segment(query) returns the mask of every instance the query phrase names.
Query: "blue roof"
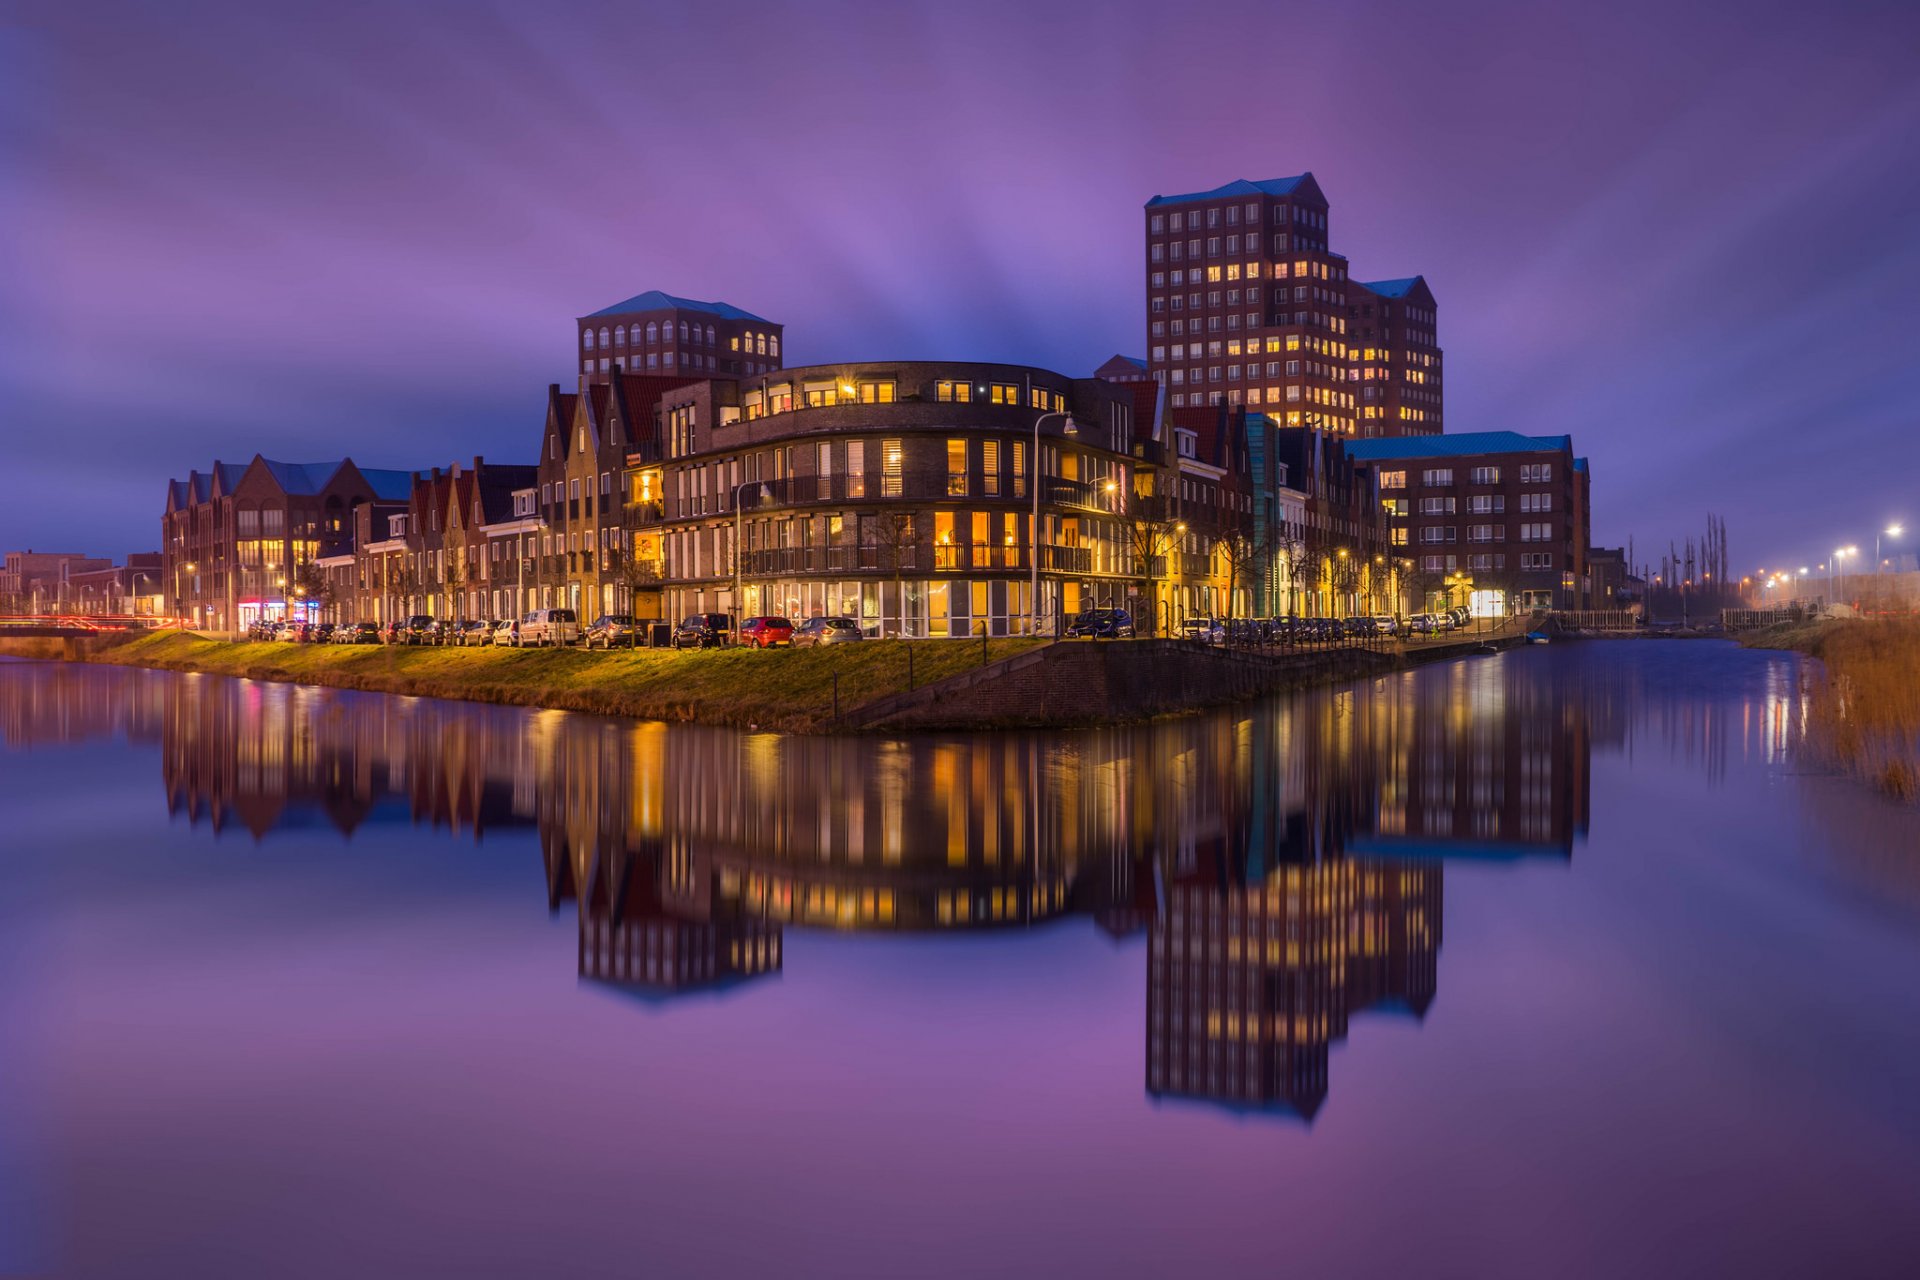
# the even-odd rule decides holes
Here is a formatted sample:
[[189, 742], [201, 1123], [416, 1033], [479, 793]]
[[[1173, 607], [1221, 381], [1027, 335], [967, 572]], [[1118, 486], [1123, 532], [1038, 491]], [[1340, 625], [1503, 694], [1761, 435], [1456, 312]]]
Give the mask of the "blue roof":
[[1230, 197], [1259, 195], [1282, 196], [1290, 195], [1311, 175], [1302, 174], [1291, 177], [1259, 181], [1237, 180], [1208, 191], [1168, 196], [1157, 195], [1148, 201], [1146, 207], [1152, 207]]
[[345, 459], [330, 462], [301, 464], [279, 462], [262, 458], [264, 463], [286, 494], [309, 496], [319, 493], [340, 469]]
[[762, 318], [726, 303], [694, 300], [666, 294], [657, 290], [651, 290], [634, 296], [622, 302], [591, 313], [587, 318], [619, 315], [656, 310], [674, 309], [704, 312], [724, 319], [762, 323], [770, 323]]
[[1362, 282], [1364, 287], [1373, 292], [1384, 296], [1397, 298], [1405, 296], [1413, 286], [1421, 281], [1422, 277], [1414, 277], [1372, 282]]
[[1377, 438], [1343, 441], [1342, 445], [1350, 458], [1361, 462], [1419, 458], [1434, 458], [1506, 453], [1551, 453], [1571, 451], [1571, 437], [1567, 435], [1547, 436], [1530, 436], [1508, 431], [1493, 431], [1425, 436]]
[[384, 501], [406, 501], [410, 496], [416, 473], [402, 470], [376, 469], [361, 469], [361, 474], [377, 497]]

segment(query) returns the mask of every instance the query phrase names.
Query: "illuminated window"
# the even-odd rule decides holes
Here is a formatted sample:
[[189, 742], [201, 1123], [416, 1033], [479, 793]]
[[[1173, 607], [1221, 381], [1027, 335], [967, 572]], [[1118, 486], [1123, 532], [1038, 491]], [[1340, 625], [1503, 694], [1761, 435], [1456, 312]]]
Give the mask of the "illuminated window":
[[890, 380], [885, 381], [867, 381], [859, 384], [859, 398], [861, 403], [894, 403], [896, 399], [896, 383]]
[[964, 496], [968, 493], [967, 448], [965, 439], [948, 439], [947, 444], [947, 467], [948, 473], [947, 490], [948, 496]]
[[903, 491], [903, 444], [898, 438], [881, 441], [882, 461], [882, 497], [900, 497]]
[[941, 380], [936, 382], [936, 401], [963, 403], [970, 402], [972, 394], [972, 384], [968, 381]]

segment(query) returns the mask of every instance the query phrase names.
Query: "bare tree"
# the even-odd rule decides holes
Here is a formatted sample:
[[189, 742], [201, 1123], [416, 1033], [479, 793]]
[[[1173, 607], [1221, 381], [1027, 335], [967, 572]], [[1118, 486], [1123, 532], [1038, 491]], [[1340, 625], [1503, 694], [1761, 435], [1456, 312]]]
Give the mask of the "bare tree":
[[1223, 614], [1229, 618], [1235, 616], [1234, 601], [1239, 587], [1272, 564], [1275, 553], [1273, 528], [1257, 536], [1252, 529], [1243, 524], [1215, 531], [1210, 537], [1212, 548], [1226, 563], [1228, 570], [1227, 600]]
[[1131, 549], [1135, 564], [1139, 566], [1143, 587], [1142, 598], [1149, 613], [1154, 615], [1149, 621], [1150, 628], [1155, 634], [1159, 631], [1158, 604], [1154, 588], [1156, 564], [1164, 572], [1167, 568], [1166, 559], [1177, 550], [1185, 526], [1172, 517], [1142, 516], [1134, 519], [1130, 526]]
[[900, 622], [899, 634], [906, 634], [907, 624], [904, 591], [904, 570], [917, 567], [918, 533], [915, 512], [889, 510], [859, 517], [859, 532], [863, 567], [871, 567], [892, 573], [895, 589], [895, 601]]
[[443, 550], [444, 566], [441, 585], [448, 604], [446, 617], [457, 618], [461, 612], [460, 595], [467, 578], [464, 546], [457, 542], [452, 542]]

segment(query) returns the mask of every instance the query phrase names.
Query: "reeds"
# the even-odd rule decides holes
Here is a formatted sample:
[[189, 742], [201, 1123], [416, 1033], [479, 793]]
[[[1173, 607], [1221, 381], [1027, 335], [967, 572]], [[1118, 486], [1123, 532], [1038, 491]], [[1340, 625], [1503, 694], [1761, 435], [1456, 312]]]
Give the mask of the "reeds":
[[1808, 708], [1808, 737], [1810, 744], [1842, 766], [1900, 800], [1920, 798], [1920, 622], [1904, 621], [1847, 621], [1828, 624], [1809, 649], [1823, 664], [1810, 678]]

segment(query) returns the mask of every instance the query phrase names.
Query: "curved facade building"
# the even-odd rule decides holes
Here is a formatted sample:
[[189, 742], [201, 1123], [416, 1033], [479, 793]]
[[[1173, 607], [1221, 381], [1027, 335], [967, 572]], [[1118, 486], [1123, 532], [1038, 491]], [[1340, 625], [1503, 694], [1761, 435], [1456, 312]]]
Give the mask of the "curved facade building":
[[651, 592], [667, 618], [703, 611], [856, 617], [871, 632], [926, 636], [1015, 635], [1081, 608], [1128, 602], [1135, 397], [1125, 387], [1024, 366], [951, 362], [868, 362], [794, 368], [742, 379], [702, 381], [667, 392], [658, 403], [655, 438], [634, 444], [626, 467], [627, 577], [635, 612], [645, 615]]

